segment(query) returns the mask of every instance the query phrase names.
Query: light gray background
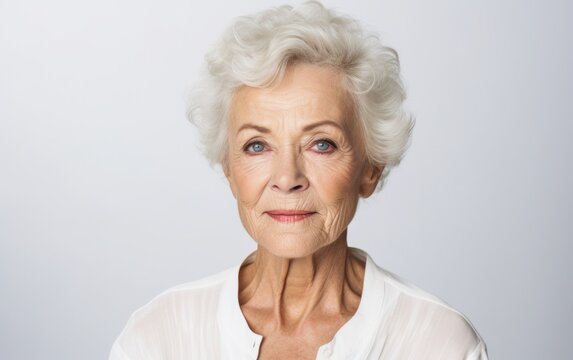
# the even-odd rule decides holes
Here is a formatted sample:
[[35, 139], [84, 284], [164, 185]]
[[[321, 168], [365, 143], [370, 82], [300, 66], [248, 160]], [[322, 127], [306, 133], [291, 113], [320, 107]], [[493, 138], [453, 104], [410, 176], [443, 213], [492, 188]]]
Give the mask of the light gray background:
[[[240, 224], [233, 199], [222, 176], [210, 168], [197, 150], [195, 130], [184, 118], [186, 94], [197, 75], [203, 54], [230, 19], [283, 1], [220, 2], [99, 0], [1, 1], [0, 8], [0, 359], [106, 359], [110, 347], [131, 313], [165, 288], [215, 273], [239, 263], [255, 246]], [[379, 264], [440, 297], [469, 317], [485, 340], [492, 359], [568, 359], [573, 303], [571, 275], [572, 130], [573, 56], [571, 15], [573, 6], [567, 1], [359, 1], [324, 1], [364, 22], [400, 53], [409, 98], [406, 106], [418, 117], [412, 144], [401, 166], [393, 171], [383, 192], [361, 205], [348, 233], [350, 245], [366, 249]]]

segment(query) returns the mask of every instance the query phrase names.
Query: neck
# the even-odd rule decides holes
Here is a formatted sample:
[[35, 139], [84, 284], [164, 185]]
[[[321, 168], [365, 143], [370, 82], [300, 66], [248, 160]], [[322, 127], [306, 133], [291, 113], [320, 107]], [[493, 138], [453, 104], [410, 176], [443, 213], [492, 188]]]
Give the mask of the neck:
[[260, 314], [264, 312], [266, 321], [262, 324], [249, 324], [261, 331], [296, 330], [317, 319], [334, 318], [349, 318], [356, 312], [362, 292], [364, 273], [364, 264], [353, 256], [347, 248], [346, 231], [334, 242], [305, 257], [292, 259], [277, 257], [259, 246], [254, 261], [241, 268], [239, 275], [239, 303], [248, 320], [248, 312]]

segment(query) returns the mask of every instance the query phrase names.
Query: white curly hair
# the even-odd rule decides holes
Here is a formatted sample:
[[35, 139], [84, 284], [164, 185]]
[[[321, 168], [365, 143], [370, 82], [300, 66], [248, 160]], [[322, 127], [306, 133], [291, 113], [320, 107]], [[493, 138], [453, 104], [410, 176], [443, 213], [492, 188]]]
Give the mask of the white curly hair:
[[381, 189], [391, 168], [399, 164], [409, 144], [414, 123], [413, 117], [403, 109], [405, 90], [401, 80], [398, 53], [393, 49], [383, 45], [376, 34], [365, 32], [357, 21], [328, 9], [316, 1], [308, 1], [294, 7], [285, 5], [238, 18], [225, 30], [219, 40], [205, 56], [206, 68], [190, 99], [187, 117], [198, 128], [202, 151], [212, 166], [219, 164], [225, 167], [228, 152], [227, 133], [230, 106], [234, 94], [241, 86], [266, 87], [282, 79], [288, 65], [298, 62], [336, 67], [344, 76], [343, 85], [352, 98], [356, 118], [362, 131], [368, 160], [374, 165], [383, 169], [376, 191]]

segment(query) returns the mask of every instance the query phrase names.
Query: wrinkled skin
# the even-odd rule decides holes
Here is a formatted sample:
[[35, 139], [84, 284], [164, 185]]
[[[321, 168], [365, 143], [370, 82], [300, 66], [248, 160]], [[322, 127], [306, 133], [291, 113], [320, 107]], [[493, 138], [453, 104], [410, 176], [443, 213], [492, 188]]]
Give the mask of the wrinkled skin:
[[[255, 261], [240, 269], [239, 300], [243, 312], [252, 330], [264, 336], [259, 358], [315, 358], [318, 346], [329, 341], [357, 309], [361, 294], [364, 265], [347, 252], [346, 230], [355, 213], [359, 197], [368, 197], [373, 193], [382, 170], [371, 165], [366, 159], [361, 132], [353, 118], [351, 99], [342, 86], [340, 74], [333, 68], [307, 64], [297, 64], [289, 67], [283, 80], [276, 86], [268, 88], [243, 87], [236, 92], [231, 109], [228, 136], [229, 153], [224, 170], [237, 203], [242, 224], [258, 245]], [[278, 209], [311, 210], [314, 214], [300, 221], [286, 223], [277, 221], [265, 212]]]
[[[373, 169], [367, 163], [359, 130], [352, 118], [352, 111], [346, 93], [341, 85], [339, 74], [333, 69], [314, 65], [300, 64], [289, 69], [285, 78], [277, 88], [269, 89], [244, 87], [237, 92], [234, 99], [229, 127], [229, 154], [226, 172], [233, 193], [238, 202], [240, 218], [247, 231], [256, 242], [277, 256], [292, 258], [308, 256], [320, 248], [337, 240], [353, 218], [356, 209], [359, 195], [368, 196], [372, 193], [379, 175], [379, 169]], [[316, 211], [316, 214], [302, 221], [286, 224], [277, 222], [264, 212], [273, 209], [290, 209]], [[306, 126], [329, 119], [335, 125], [322, 125], [307, 131], [301, 130]], [[271, 133], [263, 133], [250, 127], [239, 131], [244, 124], [252, 124], [269, 129]], [[334, 142], [336, 147], [316, 143], [323, 138]], [[251, 148], [245, 149], [250, 144]]]

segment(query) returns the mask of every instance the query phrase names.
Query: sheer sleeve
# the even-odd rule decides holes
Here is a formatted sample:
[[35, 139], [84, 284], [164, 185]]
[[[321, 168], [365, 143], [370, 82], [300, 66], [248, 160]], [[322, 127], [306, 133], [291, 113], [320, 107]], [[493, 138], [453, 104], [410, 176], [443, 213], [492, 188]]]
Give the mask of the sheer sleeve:
[[412, 359], [469, 360], [487, 360], [487, 352], [483, 341], [473, 326], [465, 316], [449, 307], [430, 301], [421, 301], [415, 297], [403, 295], [397, 299], [396, 306], [388, 324], [386, 341], [387, 359]]
[[117, 342], [114, 342], [109, 356], [109, 360], [131, 360], [121, 347]]
[[479, 342], [471, 353], [467, 356], [465, 360], [488, 360], [487, 348], [483, 340], [480, 340]]
[[215, 317], [218, 293], [206, 291], [190, 289], [180, 288], [173, 288], [159, 295], [131, 315], [125, 327], [112, 346], [109, 360], [185, 360], [202, 359], [206, 356], [215, 359], [219, 358], [219, 348], [217, 336], [217, 324]]

